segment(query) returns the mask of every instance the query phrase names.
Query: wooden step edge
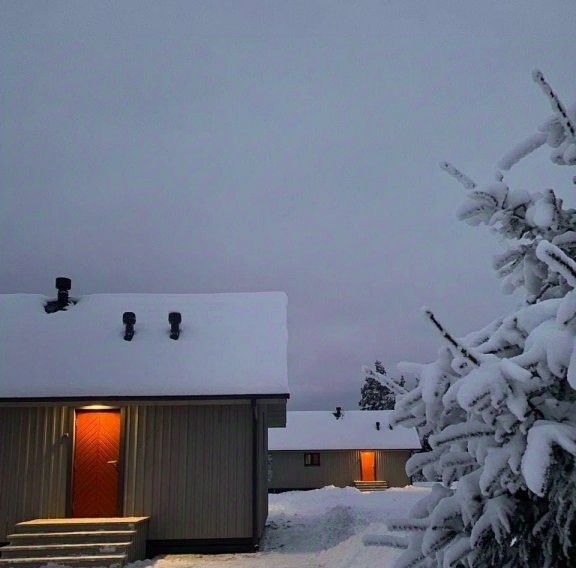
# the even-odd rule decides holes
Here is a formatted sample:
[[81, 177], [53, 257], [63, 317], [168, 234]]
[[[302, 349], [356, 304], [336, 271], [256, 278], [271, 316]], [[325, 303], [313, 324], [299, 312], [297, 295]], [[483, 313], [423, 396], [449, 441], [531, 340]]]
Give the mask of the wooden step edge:
[[36, 563], [44, 562], [45, 563], [64, 563], [69, 562], [88, 561], [90, 562], [95, 561], [112, 562], [117, 561], [124, 562], [127, 558], [126, 553], [121, 555], [91, 555], [55, 557], [37, 557], [15, 558], [0, 558], [0, 564], [13, 564]]
[[150, 517], [146, 516], [142, 517], [93, 517], [88, 518], [80, 517], [76, 518], [72, 517], [60, 518], [51, 518], [35, 519], [26, 521], [22, 521], [16, 524], [16, 526], [27, 526], [60, 525], [64, 526], [68, 525], [97, 524], [114, 524], [118, 525], [127, 524], [136, 524], [149, 521]]
[[130, 541], [126, 542], [94, 543], [76, 543], [31, 545], [8, 545], [0, 548], [0, 553], [7, 551], [40, 550], [69, 549], [87, 548], [98, 547], [102, 548], [109, 547], [131, 546], [134, 542]]
[[77, 531], [59, 532], [47, 533], [43, 532], [21, 533], [15, 533], [7, 535], [6, 540], [11, 541], [12, 539], [31, 538], [56, 538], [72, 536], [74, 537], [91, 536], [124, 536], [128, 537], [136, 535], [137, 531], [135, 530], [113, 531], [100, 530], [98, 531]]

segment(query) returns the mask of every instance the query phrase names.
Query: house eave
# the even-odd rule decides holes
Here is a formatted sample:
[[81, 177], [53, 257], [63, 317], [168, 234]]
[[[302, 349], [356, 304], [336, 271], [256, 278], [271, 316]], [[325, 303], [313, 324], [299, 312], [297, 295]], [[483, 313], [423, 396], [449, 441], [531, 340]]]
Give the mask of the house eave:
[[0, 406], [49, 405], [76, 405], [113, 403], [118, 404], [124, 403], [129, 404], [179, 404], [202, 403], [212, 404], [229, 403], [250, 404], [253, 399], [263, 403], [285, 401], [290, 398], [289, 393], [268, 393], [266, 394], [233, 394], [199, 395], [108, 395], [66, 396], [34, 397], [0, 397]]
[[269, 448], [269, 452], [320, 452], [365, 451], [386, 451], [390, 452], [397, 451], [417, 451], [423, 449], [420, 447], [411, 446], [401, 447], [382, 447], [370, 446], [360, 447], [320, 448], [312, 446], [311, 447], [299, 448]]

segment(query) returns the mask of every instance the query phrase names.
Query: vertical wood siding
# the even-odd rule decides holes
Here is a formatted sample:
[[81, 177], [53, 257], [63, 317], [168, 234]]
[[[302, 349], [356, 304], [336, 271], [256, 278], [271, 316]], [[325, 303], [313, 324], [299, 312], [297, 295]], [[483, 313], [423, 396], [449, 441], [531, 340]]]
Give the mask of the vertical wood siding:
[[[304, 451], [272, 451], [272, 479], [269, 485], [271, 489], [309, 489], [332, 485], [340, 487], [350, 486], [355, 481], [361, 479], [360, 468], [360, 454], [358, 450], [320, 451], [320, 466], [304, 467]], [[409, 480], [404, 471], [405, 463], [412, 452], [400, 450], [376, 450], [376, 479], [388, 481], [389, 486], [404, 486], [408, 484]]]
[[0, 408], [0, 541], [6, 541], [6, 535], [12, 530], [15, 523], [36, 518], [47, 517], [57, 518], [66, 516], [66, 501], [68, 485], [68, 470], [71, 447], [71, 439], [64, 436], [65, 432], [70, 434], [69, 409], [62, 406], [56, 407]]
[[258, 508], [259, 512], [258, 517], [258, 536], [261, 537], [264, 531], [266, 521], [268, 514], [268, 454], [267, 450], [268, 446], [268, 430], [267, 425], [268, 417], [267, 406], [259, 406], [258, 425]]
[[322, 487], [328, 485], [334, 485], [340, 487], [351, 485], [353, 481], [359, 479], [360, 474], [359, 463], [359, 454], [355, 451], [320, 451], [320, 466], [304, 467], [304, 451], [272, 451], [272, 479], [270, 483], [270, 488], [300, 488], [305, 489]]
[[195, 406], [139, 406], [126, 408], [124, 515], [151, 516], [148, 538], [153, 540], [174, 539], [251, 538], [252, 534], [252, 411], [250, 405]]
[[[151, 516], [148, 538], [155, 540], [173, 539], [252, 538], [252, 503], [253, 491], [252, 468], [252, 410], [249, 404], [235, 405], [125, 406], [125, 427], [123, 442], [124, 515]], [[16, 522], [35, 518], [66, 517], [69, 486], [69, 468], [72, 452], [72, 410], [69, 406], [39, 407], [0, 407], [0, 542], [4, 541]], [[258, 534], [262, 534], [267, 514], [267, 429], [265, 406], [259, 406], [258, 435]]]
[[412, 453], [410, 450], [381, 450], [376, 452], [376, 467], [377, 479], [387, 481], [390, 487], [403, 487], [410, 484], [410, 480], [406, 474], [405, 469], [406, 462]]

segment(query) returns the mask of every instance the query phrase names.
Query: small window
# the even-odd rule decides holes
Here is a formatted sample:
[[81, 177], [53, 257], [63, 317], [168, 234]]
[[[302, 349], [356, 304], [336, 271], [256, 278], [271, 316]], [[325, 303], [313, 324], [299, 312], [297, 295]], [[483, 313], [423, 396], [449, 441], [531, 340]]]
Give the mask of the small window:
[[320, 453], [305, 453], [304, 456], [304, 464], [306, 467], [313, 466], [320, 466]]

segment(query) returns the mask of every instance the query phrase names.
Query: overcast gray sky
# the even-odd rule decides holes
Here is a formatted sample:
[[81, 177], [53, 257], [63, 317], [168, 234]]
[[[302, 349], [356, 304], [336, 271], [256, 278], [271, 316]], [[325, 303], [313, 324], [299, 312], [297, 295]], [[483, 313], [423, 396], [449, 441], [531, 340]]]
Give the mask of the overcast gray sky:
[[[200, 292], [285, 290], [289, 297], [291, 409], [356, 406], [361, 381], [360, 366], [379, 358], [391, 366], [402, 360], [425, 360], [434, 356], [440, 341], [421, 316], [420, 307], [428, 304], [457, 335], [470, 331], [502, 313], [514, 300], [503, 296], [490, 264], [498, 245], [488, 231], [459, 224], [454, 213], [464, 190], [438, 169], [439, 160], [449, 159], [480, 183], [492, 177], [498, 158], [551, 112], [531, 78], [531, 70], [538, 66], [567, 103], [576, 99], [576, 4], [573, 0], [513, 1], [250, 2], [35, 2], [3, 0], [0, 19], [0, 292], [52, 293], [55, 275], [70, 275], [76, 294], [99, 292]], [[544, 149], [506, 179], [529, 190], [555, 186], [568, 203], [576, 204], [569, 173], [548, 164]]]

